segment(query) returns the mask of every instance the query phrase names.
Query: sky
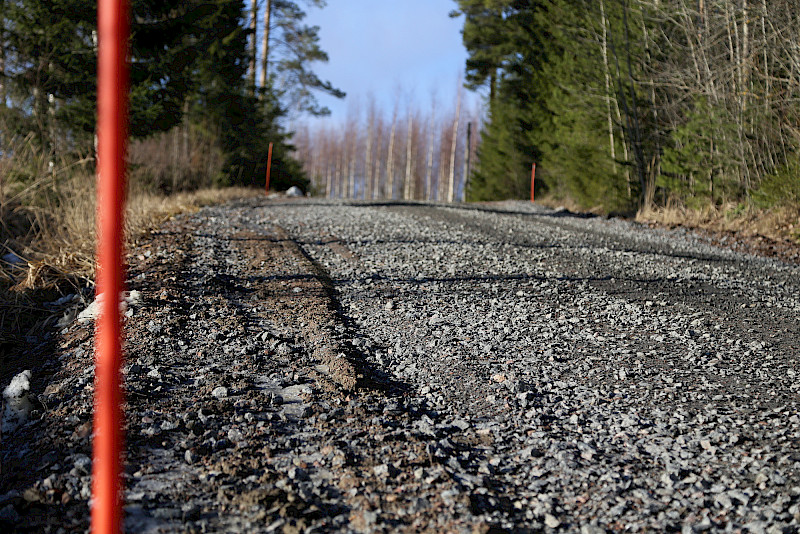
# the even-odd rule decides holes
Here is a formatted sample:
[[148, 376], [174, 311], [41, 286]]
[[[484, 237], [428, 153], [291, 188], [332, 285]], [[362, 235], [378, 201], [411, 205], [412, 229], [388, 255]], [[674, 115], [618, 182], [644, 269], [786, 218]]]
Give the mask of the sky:
[[[329, 54], [329, 63], [315, 63], [313, 69], [322, 80], [327, 80], [347, 93], [347, 98], [340, 100], [321, 94], [317, 98], [333, 112], [328, 120], [343, 122], [349, 105], [361, 103], [364, 108], [367, 96], [371, 91], [380, 107], [390, 113], [400, 87], [403, 105], [411, 96], [422, 106], [429, 105], [434, 90], [440, 102], [454, 101], [459, 82], [459, 74], [463, 76], [466, 53], [461, 40], [462, 18], [451, 19], [447, 14], [457, 7], [454, 0], [329, 0], [324, 9], [307, 8], [307, 24], [320, 26], [320, 46]], [[468, 106], [478, 105], [479, 99], [475, 94], [464, 92]]]

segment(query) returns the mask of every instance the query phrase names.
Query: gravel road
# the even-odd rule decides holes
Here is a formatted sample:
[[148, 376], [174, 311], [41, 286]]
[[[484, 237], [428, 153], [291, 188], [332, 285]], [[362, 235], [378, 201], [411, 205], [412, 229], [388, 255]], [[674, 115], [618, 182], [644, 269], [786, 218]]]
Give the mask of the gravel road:
[[[686, 231], [650, 229], [624, 220], [586, 217], [515, 202], [476, 206], [250, 199], [175, 218], [130, 251], [130, 288], [143, 296], [129, 307], [127, 326], [128, 451], [126, 477], [126, 525], [129, 532], [646, 532], [800, 532], [800, 266], [719, 248]], [[32, 372], [36, 406], [32, 419], [2, 443], [0, 520], [20, 532], [76, 532], [88, 526], [92, 381], [92, 322], [75, 321], [38, 348], [50, 355]]]

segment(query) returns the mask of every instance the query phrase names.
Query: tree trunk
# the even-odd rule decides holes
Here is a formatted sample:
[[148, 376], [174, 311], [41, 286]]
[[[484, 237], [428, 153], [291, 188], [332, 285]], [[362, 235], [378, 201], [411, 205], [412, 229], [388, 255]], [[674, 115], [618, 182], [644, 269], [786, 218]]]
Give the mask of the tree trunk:
[[180, 126], [173, 129], [170, 133], [172, 137], [173, 144], [172, 171], [172, 194], [178, 191], [180, 168], [179, 157], [180, 149]]
[[452, 203], [454, 200], [455, 186], [455, 164], [459, 125], [461, 104], [461, 92], [459, 89], [457, 96], [457, 101], [452, 134], [448, 185], [447, 194], [447, 202]]
[[366, 197], [373, 198], [372, 167], [372, 150], [374, 123], [374, 117], [371, 112], [368, 121], [368, 125], [366, 145], [365, 166], [365, 187], [363, 196], [366, 200]]
[[611, 93], [610, 72], [608, 60], [607, 31], [604, 4], [604, 0], [600, 0], [600, 6], [602, 30], [602, 55], [604, 68], [605, 88], [605, 93], [607, 108], [607, 123], [609, 139], [610, 153], [610, 157], [612, 161], [612, 172], [616, 175], [616, 160], [614, 130], [611, 106]]
[[[647, 171], [647, 182], [654, 193], [656, 179], [660, 172], [660, 159], [661, 149], [659, 135], [659, 111], [655, 88], [655, 83], [652, 72], [652, 57], [649, 40], [649, 33], [647, 28], [645, 7], [643, 3], [641, 8], [643, 39], [644, 37], [645, 63], [649, 76], [648, 80], [650, 87], [650, 103], [654, 130], [653, 139], [655, 144]], [[656, 0], [656, 7], [658, 7], [658, 0]]]
[[352, 181], [352, 175], [350, 171], [351, 157], [351, 145], [349, 132], [349, 128], [344, 133], [342, 141], [343, 145], [343, 149], [342, 156], [343, 160], [342, 183], [343, 197], [347, 198], [351, 198]]
[[766, 32], [766, 18], [768, 17], [769, 13], [767, 9], [766, 0], [762, 0], [761, 7], [761, 27], [763, 39], [764, 40], [763, 45], [764, 50], [763, 53], [763, 69], [765, 81], [765, 88], [766, 92], [765, 97], [765, 111], [769, 112], [771, 105], [770, 106], [772, 87], [771, 88], [772, 79], [770, 73], [770, 69], [768, 57], [769, 44]]
[[338, 152], [337, 163], [337, 176], [335, 181], [336, 193], [336, 198], [343, 198], [344, 196], [345, 163], [346, 163], [345, 159], [346, 143], [342, 142], [342, 146]]
[[183, 107], [183, 149], [184, 159], [188, 165], [191, 159], [189, 154], [190, 148], [190, 138], [189, 115], [189, 103], [188, 99], [185, 99]]
[[625, 30], [626, 58], [628, 73], [628, 86], [631, 102], [628, 108], [630, 111], [629, 117], [630, 121], [629, 124], [633, 141], [632, 145], [636, 162], [637, 171], [642, 189], [641, 208], [646, 210], [652, 206], [655, 191], [654, 182], [648, 180], [649, 177], [646, 171], [647, 166], [645, 162], [640, 124], [638, 113], [638, 105], [636, 101], [635, 80], [632, 65], [632, 55], [630, 45], [630, 30], [628, 18], [628, 7], [627, 0], [623, 0], [623, 25]]
[[6, 65], [5, 42], [5, 1], [0, 6], [0, 109], [5, 109], [6, 105], [6, 100], [7, 94], [5, 82]]
[[747, 108], [747, 99], [750, 93], [750, 57], [749, 36], [748, 5], [747, 0], [742, 0], [742, 59], [742, 91], [744, 92], [743, 99], [743, 109]]
[[437, 187], [436, 201], [445, 201], [446, 199], [447, 174], [446, 163], [445, 163], [448, 159], [448, 147], [449, 137], [448, 130], [445, 125], [441, 133], [439, 147]]
[[256, 78], [256, 61], [257, 49], [256, 42], [258, 7], [257, 0], [251, 0], [251, 13], [250, 28], [251, 34], [249, 44], [249, 54], [248, 77], [250, 84], [250, 88], [254, 93]]
[[326, 195], [326, 198], [332, 198], [332, 183], [331, 160], [330, 139], [325, 140], [326, 149], [325, 154], [323, 158], [323, 163], [325, 167]]
[[349, 198], [355, 198], [357, 186], [356, 176], [357, 172], [357, 157], [359, 141], [358, 127], [356, 124], [352, 131], [351, 143], [352, 143], [349, 156], [348, 172], [349, 174]]
[[381, 173], [380, 171], [381, 167], [381, 155], [383, 143], [383, 119], [379, 115], [375, 129], [375, 134], [376, 138], [375, 143], [375, 149], [376, 155], [374, 158], [374, 166], [372, 170], [372, 194], [371, 199], [375, 200], [378, 198]]
[[265, 9], [263, 30], [262, 37], [262, 61], [259, 85], [262, 89], [267, 87], [268, 73], [268, 63], [270, 47], [269, 44], [270, 35], [271, 13], [272, 0], [265, 0]]
[[465, 200], [466, 193], [470, 170], [471, 145], [472, 123], [471, 121], [467, 123], [467, 128], [465, 152], [463, 170], [463, 188], [461, 201]]
[[435, 103], [431, 111], [431, 115], [429, 123], [429, 141], [427, 155], [425, 186], [426, 192], [425, 190], [426, 200], [432, 200], [433, 196], [432, 185], [432, 177], [433, 159], [435, 140], [434, 136], [435, 128]]
[[408, 200], [412, 199], [415, 192], [412, 181], [412, 148], [413, 126], [413, 117], [409, 109], [406, 148], [406, 163], [405, 170], [404, 193], [404, 199]]
[[386, 196], [389, 200], [394, 198], [394, 147], [396, 130], [397, 116], [396, 108], [393, 116], [390, 134], [387, 161], [387, 187]]

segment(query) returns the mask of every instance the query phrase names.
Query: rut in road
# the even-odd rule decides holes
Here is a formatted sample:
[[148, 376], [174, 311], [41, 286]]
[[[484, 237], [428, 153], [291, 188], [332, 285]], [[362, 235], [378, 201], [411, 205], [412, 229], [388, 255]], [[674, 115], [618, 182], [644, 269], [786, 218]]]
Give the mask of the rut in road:
[[[798, 414], [798, 266], [714, 248], [679, 232], [651, 231], [623, 221], [573, 217], [515, 202], [483, 207], [249, 200], [176, 218], [131, 250], [130, 286], [144, 295], [127, 320], [128, 451], [126, 481], [126, 527], [133, 532], [488, 532], [694, 530], [793, 531], [800, 521], [800, 418]], [[0, 519], [22, 532], [82, 531], [88, 524], [91, 385], [91, 324], [75, 323], [61, 332], [50, 369], [38, 369], [42, 413], [4, 442]]]

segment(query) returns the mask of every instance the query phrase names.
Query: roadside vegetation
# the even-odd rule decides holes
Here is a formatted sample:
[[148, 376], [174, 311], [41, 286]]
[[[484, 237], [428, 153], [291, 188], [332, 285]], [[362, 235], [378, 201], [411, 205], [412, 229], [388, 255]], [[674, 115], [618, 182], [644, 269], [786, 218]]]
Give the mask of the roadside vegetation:
[[529, 198], [532, 163], [537, 163], [536, 199], [576, 210], [625, 215], [670, 224], [702, 224], [725, 229], [738, 229], [798, 240], [797, 215], [800, 205], [800, 133], [798, 129], [800, 88], [799, 3], [786, 1], [660, 0], [532, 0], [455, 0], [453, 16], [463, 17], [463, 41], [467, 51], [465, 87], [485, 95], [483, 112], [464, 109], [460, 102], [402, 103], [400, 96], [393, 110], [376, 110], [371, 100], [352, 110], [344, 124], [299, 132], [300, 160], [319, 191], [337, 197], [480, 201]]
[[[317, 28], [304, 25], [305, 13], [296, 2], [280, 0], [167, 0], [156, 2], [132, 0], [131, 67], [127, 230], [129, 243], [170, 216], [206, 204], [263, 192], [269, 146], [273, 144], [271, 188], [281, 191], [295, 185], [307, 191], [310, 183], [293, 154], [292, 134], [286, 126], [290, 118], [303, 114], [325, 115], [328, 111], [313, 96], [320, 91], [340, 98], [345, 95], [310, 69], [311, 63], [328, 59], [318, 45]], [[0, 3], [0, 356], [19, 339], [35, 330], [49, 311], [44, 303], [93, 285], [95, 233], [95, 119], [97, 50], [96, 33], [96, 0], [23, 0]], [[324, 7], [323, 0], [310, 0], [303, 5]]]
[[469, 190], [470, 199], [525, 196], [531, 162], [537, 162], [540, 192], [560, 201], [601, 212], [637, 214], [640, 219], [752, 231], [796, 239], [800, 193], [800, 137], [796, 128], [798, 88], [797, 3], [750, 0], [735, 3], [711, 0], [697, 2], [636, 0], [629, 2], [548, 0], [532, 2], [458, 0], [459, 12], [465, 16], [463, 35], [469, 54], [466, 80], [470, 88], [486, 88], [488, 113], [478, 165]]

